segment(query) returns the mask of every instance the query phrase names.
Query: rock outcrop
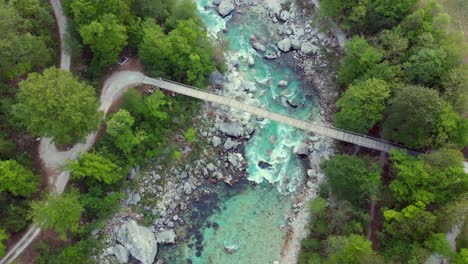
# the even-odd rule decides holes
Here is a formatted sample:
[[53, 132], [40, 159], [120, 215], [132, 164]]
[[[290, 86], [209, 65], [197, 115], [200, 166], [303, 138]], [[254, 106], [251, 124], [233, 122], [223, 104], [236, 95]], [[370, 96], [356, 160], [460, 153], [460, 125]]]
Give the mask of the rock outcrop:
[[152, 231], [148, 228], [143, 226], [139, 226], [133, 219], [121, 226], [119, 230], [117, 235], [117, 239], [130, 253], [133, 257], [139, 260], [143, 264], [152, 264], [156, 255], [157, 251], [157, 243]]
[[177, 238], [175, 233], [173, 229], [169, 229], [171, 230], [161, 232], [156, 234], [156, 239], [158, 243], [167, 244], [174, 244]]
[[220, 2], [218, 6], [218, 11], [221, 16], [224, 17], [228, 16], [235, 8], [234, 4], [232, 1], [228, 0], [224, 0]]

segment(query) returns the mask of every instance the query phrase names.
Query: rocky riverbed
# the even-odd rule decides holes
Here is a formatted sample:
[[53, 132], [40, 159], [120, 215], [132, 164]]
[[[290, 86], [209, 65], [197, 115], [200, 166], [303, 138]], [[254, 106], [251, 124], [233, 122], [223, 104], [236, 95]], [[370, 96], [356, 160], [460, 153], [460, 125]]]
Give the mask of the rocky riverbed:
[[[99, 263], [126, 263], [138, 260], [142, 263], [154, 263], [150, 259], [156, 255], [157, 263], [253, 263], [294, 263], [300, 248], [300, 241], [307, 233], [305, 228], [308, 222], [308, 200], [313, 199], [324, 176], [319, 167], [320, 161], [333, 154], [333, 142], [326, 138], [301, 132], [266, 120], [260, 120], [249, 114], [204, 103], [195, 119], [197, 132], [205, 147], [195, 155], [191, 163], [176, 164], [170, 168], [156, 163], [144, 169], [135, 168], [130, 175], [135, 187], [126, 190], [127, 198], [122, 204], [123, 208], [103, 229], [94, 233], [105, 240], [106, 248], [99, 256]], [[343, 45], [343, 36], [332, 31], [320, 32], [310, 24], [310, 17], [304, 17], [304, 12], [286, 1], [226, 0], [218, 1], [198, 0], [199, 10], [211, 34], [217, 38], [227, 40], [230, 44], [225, 51], [228, 67], [227, 74], [214, 73], [211, 77], [212, 91], [278, 112], [326, 124], [334, 109], [334, 103], [338, 94], [334, 84], [335, 74], [333, 64]], [[194, 151], [188, 144], [182, 152], [188, 155]]]

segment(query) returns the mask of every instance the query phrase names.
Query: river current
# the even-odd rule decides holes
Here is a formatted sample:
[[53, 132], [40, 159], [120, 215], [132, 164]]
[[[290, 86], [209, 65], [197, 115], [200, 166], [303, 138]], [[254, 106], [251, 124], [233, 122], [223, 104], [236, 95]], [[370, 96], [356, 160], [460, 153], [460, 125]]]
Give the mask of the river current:
[[[186, 263], [203, 264], [208, 263], [239, 264], [250, 263], [267, 264], [280, 259], [281, 248], [286, 231], [286, 216], [291, 208], [291, 200], [290, 196], [303, 181], [305, 176], [303, 161], [293, 152], [306, 136], [303, 132], [282, 124], [266, 120], [257, 121], [255, 133], [246, 146], [244, 155], [248, 164], [248, 173], [247, 180], [240, 182], [235, 188], [221, 184], [215, 188], [213, 195], [206, 200], [194, 204], [192, 208], [193, 214], [190, 221], [194, 222], [194, 228], [187, 230], [187, 241], [174, 246], [161, 246], [157, 257], [172, 263]], [[268, 60], [253, 49], [250, 43], [250, 37], [254, 34], [266, 41], [267, 49], [276, 49], [275, 45], [279, 39], [275, 31], [277, 26], [268, 18], [248, 8], [223, 19], [211, 5], [212, 0], [197, 0], [198, 9], [211, 35], [226, 42], [225, 56], [229, 58], [238, 57], [238, 78], [255, 85], [253, 96], [257, 104], [276, 112], [312, 120], [318, 115], [318, 105], [313, 96], [304, 94], [302, 77], [300, 71], [296, 70], [290, 54], [283, 55], [277, 60]], [[289, 83], [286, 88], [277, 85], [283, 79]], [[252, 67], [248, 63], [248, 57], [253, 57], [255, 63]], [[269, 165], [261, 169], [258, 162]]]

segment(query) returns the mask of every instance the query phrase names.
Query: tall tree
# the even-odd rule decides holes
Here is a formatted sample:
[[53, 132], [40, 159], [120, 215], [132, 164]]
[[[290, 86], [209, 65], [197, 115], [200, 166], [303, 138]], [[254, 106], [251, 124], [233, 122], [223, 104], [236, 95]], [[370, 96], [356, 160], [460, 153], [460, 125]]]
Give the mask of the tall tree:
[[123, 175], [120, 169], [115, 163], [101, 155], [97, 153], [83, 153], [77, 161], [71, 161], [68, 165], [68, 169], [70, 169], [72, 177], [79, 179], [88, 178], [109, 184], [113, 183], [123, 178]]
[[6, 191], [10, 193], [15, 196], [19, 196], [28, 197], [37, 191], [39, 184], [39, 178], [35, 175], [29, 170], [24, 167], [14, 160], [7, 160], [5, 161], [0, 161], [0, 193]]
[[351, 235], [349, 236], [330, 236], [327, 241], [328, 245], [327, 252], [329, 256], [328, 259], [328, 263], [338, 264], [339, 263], [355, 264], [368, 263], [372, 263], [377, 256], [375, 252], [372, 249], [370, 241], [361, 236], [355, 235]]
[[343, 96], [337, 101], [337, 105], [341, 110], [335, 114], [335, 121], [334, 123], [337, 127], [365, 134], [377, 123], [382, 120], [383, 114], [385, 107], [385, 102], [390, 96], [390, 87], [386, 82], [378, 79], [369, 79], [369, 80], [358, 82], [350, 86]]
[[354, 37], [346, 43], [345, 50], [346, 55], [340, 67], [339, 74], [338, 78], [340, 83], [347, 85], [351, 83], [356, 79], [360, 77], [370, 70], [376, 67], [383, 57], [383, 53], [374, 48], [368, 44], [366, 40], [362, 37]]
[[20, 83], [20, 89], [17, 96], [18, 102], [15, 106], [15, 114], [30, 133], [34, 135], [54, 137], [55, 142], [61, 144], [68, 144], [81, 140], [89, 133], [96, 130], [100, 119], [102, 115], [97, 111], [99, 104], [95, 96], [95, 92], [93, 88], [85, 83], [77, 80], [71, 73], [62, 71], [55, 68], [50, 68], [45, 70], [42, 74], [34, 73], [30, 74], [26, 80]]
[[439, 96], [437, 91], [419, 86], [405, 86], [396, 92], [395, 97], [390, 100], [387, 110], [388, 116], [384, 123], [383, 130], [383, 135], [387, 138], [414, 148], [423, 148], [440, 146], [447, 142], [454, 141], [460, 136], [458, 128], [460, 124], [460, 119], [450, 106]]
[[120, 53], [127, 44], [127, 28], [121, 24], [115, 15], [111, 14], [104, 14], [101, 18], [81, 27], [79, 31], [83, 39], [83, 43], [89, 44], [99, 65], [104, 66], [113, 63], [117, 60]]
[[337, 155], [332, 158], [323, 162], [322, 166], [325, 173], [327, 175], [334, 194], [341, 200], [347, 200], [353, 204], [359, 206], [367, 203], [371, 199], [375, 199], [378, 194], [379, 194], [381, 186], [380, 177], [380, 166], [376, 163], [353, 156], [343, 155]]
[[132, 127], [134, 123], [134, 119], [128, 111], [124, 110], [120, 110], [112, 116], [107, 122], [107, 133], [114, 139], [114, 143], [123, 153], [127, 155], [131, 152], [134, 147], [138, 145], [146, 139], [146, 134], [142, 131], [133, 132]]
[[77, 232], [79, 228], [79, 222], [81, 214], [84, 209], [78, 200], [79, 196], [78, 192], [74, 191], [58, 195], [54, 194], [47, 194], [44, 201], [31, 202], [32, 211], [30, 216], [33, 220], [35, 224], [42, 228], [55, 230], [59, 234], [62, 239], [66, 238], [68, 234], [72, 234]]
[[420, 201], [426, 204], [433, 203], [443, 205], [456, 199], [468, 191], [468, 180], [464, 172], [463, 163], [463, 156], [461, 152], [451, 149], [441, 149], [439, 151], [416, 158], [410, 156], [401, 151], [393, 151], [391, 154], [392, 167], [395, 178], [389, 186], [397, 200], [403, 204], [411, 204]]

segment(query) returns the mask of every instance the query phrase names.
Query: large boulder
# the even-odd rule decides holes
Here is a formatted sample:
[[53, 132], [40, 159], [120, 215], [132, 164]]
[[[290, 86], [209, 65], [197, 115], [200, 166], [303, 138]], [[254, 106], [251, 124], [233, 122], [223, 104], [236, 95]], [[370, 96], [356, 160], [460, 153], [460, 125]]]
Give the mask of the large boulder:
[[244, 130], [242, 126], [240, 124], [234, 123], [230, 123], [222, 122], [219, 128], [220, 131], [229, 136], [235, 137], [239, 137], [243, 135], [244, 134]]
[[167, 244], [174, 244], [177, 238], [175, 233], [173, 229], [169, 229], [171, 230], [161, 232], [156, 234], [156, 239], [158, 243]]
[[260, 52], [265, 52], [266, 48], [265, 45], [264, 45], [259, 42], [255, 41], [256, 42], [252, 42], [252, 45], [254, 49]]
[[218, 6], [218, 10], [219, 14], [223, 17], [225, 17], [231, 13], [235, 8], [234, 3], [230, 0], [224, 0], [220, 2]]
[[134, 220], [132, 220], [121, 226], [117, 234], [117, 240], [129, 251], [132, 256], [138, 260], [143, 264], [152, 264], [156, 255], [157, 251], [157, 243], [152, 231], [148, 228], [143, 226], [139, 226]]
[[240, 143], [236, 141], [231, 140], [231, 138], [228, 138], [226, 142], [224, 144], [224, 149], [227, 150], [225, 151], [230, 150], [237, 147]]
[[282, 10], [280, 13], [279, 18], [283, 21], [287, 21], [290, 17], [290, 13], [286, 10]]
[[289, 52], [291, 48], [291, 40], [288, 38], [286, 38], [282, 40], [277, 43], [278, 48], [282, 51], [285, 52]]

